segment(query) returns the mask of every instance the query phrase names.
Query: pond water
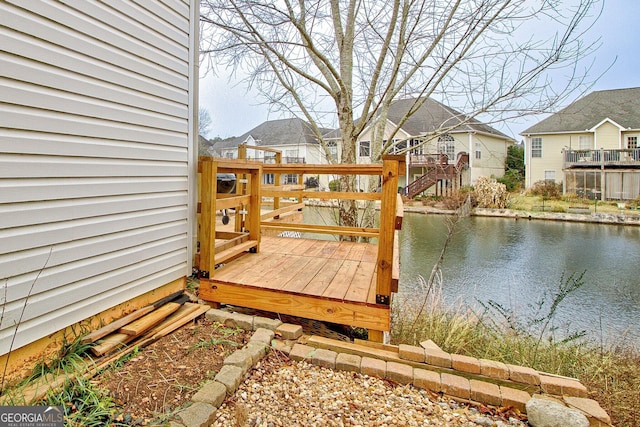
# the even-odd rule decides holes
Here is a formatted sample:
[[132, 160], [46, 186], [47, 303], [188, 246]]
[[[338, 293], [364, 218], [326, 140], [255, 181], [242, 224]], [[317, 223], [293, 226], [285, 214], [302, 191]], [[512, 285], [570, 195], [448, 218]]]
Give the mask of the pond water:
[[[584, 285], [566, 298], [558, 309], [556, 323], [573, 331], [585, 330], [590, 338], [609, 342], [616, 341], [625, 336], [636, 344], [640, 343], [640, 227], [566, 222], [517, 220], [500, 218], [472, 217], [462, 219], [447, 250], [442, 267], [442, 292], [446, 303], [452, 306], [461, 302], [478, 308], [492, 300], [522, 316], [531, 315], [531, 309], [544, 295], [556, 292], [563, 276], [583, 273]], [[404, 216], [400, 247], [401, 263], [400, 292], [411, 294], [422, 292], [418, 284], [418, 275], [427, 278], [439, 255], [446, 237], [446, 217], [438, 215], [408, 214]]]

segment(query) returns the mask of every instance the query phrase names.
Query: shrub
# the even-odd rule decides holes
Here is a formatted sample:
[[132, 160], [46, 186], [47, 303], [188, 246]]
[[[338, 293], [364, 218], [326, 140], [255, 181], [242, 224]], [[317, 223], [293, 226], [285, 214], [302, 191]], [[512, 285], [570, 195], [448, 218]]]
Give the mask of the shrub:
[[546, 199], [559, 199], [562, 194], [562, 184], [549, 180], [542, 180], [534, 183], [530, 191], [530, 194], [536, 196], [540, 196]]
[[341, 184], [339, 180], [333, 180], [329, 182], [329, 187], [330, 191], [340, 191], [341, 187]]
[[487, 177], [481, 177], [477, 179], [474, 188], [475, 201], [477, 201], [477, 205], [482, 208], [496, 208], [503, 209], [507, 207], [508, 201], [508, 193], [505, 185], [497, 182], [491, 182]]
[[453, 210], [459, 209], [462, 205], [463, 206], [469, 196], [471, 196], [471, 207], [478, 206], [473, 191], [473, 187], [462, 187], [459, 189], [455, 190], [452, 194], [442, 200], [446, 208], [446, 209]]

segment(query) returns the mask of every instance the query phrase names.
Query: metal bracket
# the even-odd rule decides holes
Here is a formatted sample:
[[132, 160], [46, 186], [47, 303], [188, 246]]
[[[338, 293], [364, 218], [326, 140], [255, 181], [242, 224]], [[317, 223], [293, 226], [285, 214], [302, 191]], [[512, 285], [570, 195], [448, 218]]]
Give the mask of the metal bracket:
[[376, 297], [376, 303], [379, 304], [390, 305], [390, 296], [377, 294]]

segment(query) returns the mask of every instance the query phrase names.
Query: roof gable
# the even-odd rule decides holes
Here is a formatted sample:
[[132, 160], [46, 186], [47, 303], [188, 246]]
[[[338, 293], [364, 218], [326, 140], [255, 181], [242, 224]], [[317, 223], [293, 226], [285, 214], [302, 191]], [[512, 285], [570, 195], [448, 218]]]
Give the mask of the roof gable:
[[522, 135], [530, 134], [571, 132], [581, 132], [593, 130], [607, 120], [624, 129], [640, 129], [640, 88], [628, 88], [611, 90], [595, 91], [577, 100], [565, 108], [523, 131]]
[[[479, 121], [471, 118], [431, 98], [427, 98], [422, 106], [412, 115], [407, 119], [401, 129], [410, 135], [422, 135], [432, 133], [441, 129], [449, 127], [456, 127], [450, 133], [461, 132], [480, 132], [494, 135], [505, 138], [512, 139], [506, 135], [490, 126]], [[416, 101], [416, 98], [410, 98], [395, 101], [391, 104], [388, 115], [388, 119], [395, 124], [399, 123], [400, 121], [412, 107]]]

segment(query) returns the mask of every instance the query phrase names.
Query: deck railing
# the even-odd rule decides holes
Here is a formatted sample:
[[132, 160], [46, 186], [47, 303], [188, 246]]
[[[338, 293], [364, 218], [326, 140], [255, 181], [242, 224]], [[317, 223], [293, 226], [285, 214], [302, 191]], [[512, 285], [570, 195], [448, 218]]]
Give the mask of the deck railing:
[[[199, 165], [200, 178], [199, 229], [199, 269], [204, 272], [204, 278], [213, 277], [216, 264], [232, 258], [244, 251], [259, 251], [260, 229], [267, 229], [371, 238], [377, 238], [376, 303], [389, 305], [392, 292], [397, 292], [399, 273], [398, 244], [398, 232], [402, 225], [403, 209], [402, 200], [398, 192], [398, 176], [404, 172], [405, 156], [383, 156], [383, 164], [347, 164], [325, 165], [295, 164], [262, 164], [254, 161], [201, 158]], [[379, 227], [368, 227], [278, 222], [277, 218], [290, 212], [302, 210], [307, 199], [342, 201], [347, 200], [379, 202]], [[273, 174], [277, 176], [284, 174], [346, 176], [380, 176], [382, 185], [379, 192], [350, 192], [305, 190], [302, 185], [262, 185], [262, 174]], [[221, 234], [215, 230], [216, 211], [223, 209], [235, 208], [237, 214], [244, 215], [244, 225], [237, 227], [240, 218], [236, 217], [236, 233]], [[216, 173], [235, 173], [237, 177], [236, 194], [216, 194]], [[268, 212], [264, 210], [263, 197], [279, 199], [284, 197], [298, 199], [294, 203], [283, 207], [278, 205]], [[228, 244], [216, 246], [216, 238], [234, 240], [240, 247], [235, 249]]]
[[635, 168], [640, 167], [640, 148], [632, 149], [611, 149], [583, 150], [565, 149], [563, 152], [563, 164], [565, 169], [571, 168], [590, 167], [631, 167]]

